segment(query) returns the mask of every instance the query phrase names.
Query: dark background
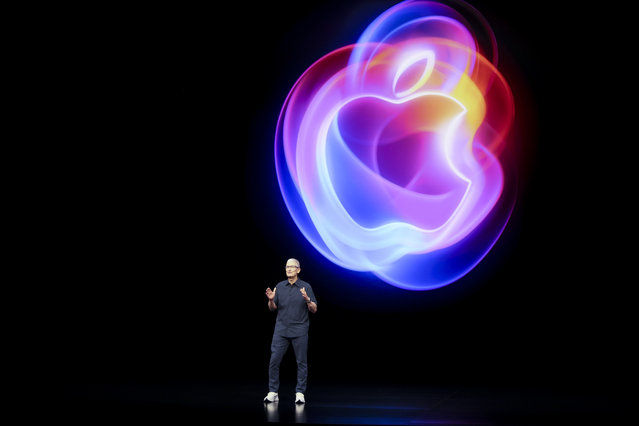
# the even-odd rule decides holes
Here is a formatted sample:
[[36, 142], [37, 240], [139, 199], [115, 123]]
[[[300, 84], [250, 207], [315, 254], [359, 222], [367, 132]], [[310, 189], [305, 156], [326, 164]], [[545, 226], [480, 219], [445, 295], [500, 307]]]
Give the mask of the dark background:
[[[314, 61], [334, 49], [355, 42], [367, 23], [396, 2], [304, 1], [198, 7], [174, 6], [92, 11], [69, 36], [73, 70], [68, 78], [76, 88], [69, 97], [74, 114], [68, 136], [55, 145], [60, 181], [41, 183], [51, 191], [41, 271], [51, 284], [44, 292], [50, 320], [42, 324], [47, 336], [44, 366], [65, 383], [205, 382], [227, 384], [263, 381], [266, 392], [269, 347], [275, 316], [267, 310], [264, 289], [285, 278], [284, 265], [289, 256], [301, 259], [303, 279], [313, 284], [320, 310], [311, 318], [309, 393], [314, 383], [374, 383], [602, 387], [624, 379], [629, 369], [629, 284], [614, 225], [619, 222], [615, 161], [622, 152], [609, 149], [627, 139], [620, 123], [622, 66], [615, 59], [624, 35], [620, 9], [595, 10], [568, 3], [472, 2], [493, 27], [500, 49], [500, 68], [515, 91], [520, 192], [511, 221], [495, 247], [471, 273], [452, 285], [430, 292], [409, 292], [391, 287], [365, 274], [343, 270], [327, 261], [307, 243], [292, 221], [279, 192], [273, 162], [274, 131], [281, 106], [293, 83]], [[291, 384], [296, 376], [292, 350], [283, 361], [282, 380]]]

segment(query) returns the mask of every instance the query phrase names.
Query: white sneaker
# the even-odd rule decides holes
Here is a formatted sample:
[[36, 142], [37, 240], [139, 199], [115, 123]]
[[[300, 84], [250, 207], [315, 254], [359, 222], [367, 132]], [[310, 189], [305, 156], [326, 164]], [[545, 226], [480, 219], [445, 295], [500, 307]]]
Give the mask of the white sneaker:
[[279, 400], [278, 393], [274, 392], [268, 392], [267, 396], [264, 398], [264, 402], [267, 403], [278, 402]]
[[295, 403], [298, 404], [305, 404], [305, 400], [304, 395], [303, 393], [297, 392], [296, 394], [296, 398]]

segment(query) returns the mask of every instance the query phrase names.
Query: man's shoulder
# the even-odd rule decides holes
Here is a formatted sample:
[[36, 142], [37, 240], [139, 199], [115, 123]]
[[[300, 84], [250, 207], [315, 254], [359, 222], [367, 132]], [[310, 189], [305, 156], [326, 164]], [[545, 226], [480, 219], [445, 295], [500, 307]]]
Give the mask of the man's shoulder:
[[275, 288], [281, 287], [286, 285], [288, 282], [287, 280], [283, 280], [276, 284]]

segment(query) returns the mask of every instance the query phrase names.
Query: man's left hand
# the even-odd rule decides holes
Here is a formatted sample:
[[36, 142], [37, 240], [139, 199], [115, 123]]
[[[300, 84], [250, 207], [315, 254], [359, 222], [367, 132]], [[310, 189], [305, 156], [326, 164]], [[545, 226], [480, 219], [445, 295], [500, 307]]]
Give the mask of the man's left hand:
[[310, 299], [307, 294], [305, 290], [305, 288], [301, 288], [303, 289], [300, 289], [300, 291], [303, 297], [306, 302], [310, 301]]

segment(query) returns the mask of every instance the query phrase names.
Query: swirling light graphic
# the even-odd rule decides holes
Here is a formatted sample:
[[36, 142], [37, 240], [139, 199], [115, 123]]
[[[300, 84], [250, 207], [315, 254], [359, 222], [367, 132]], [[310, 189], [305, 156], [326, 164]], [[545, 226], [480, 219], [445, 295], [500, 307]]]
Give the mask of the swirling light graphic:
[[[479, 38], [461, 12], [438, 2], [408, 0], [398, 4], [384, 12], [367, 27], [356, 44], [337, 49], [318, 60], [294, 84], [281, 110], [275, 137], [275, 162], [280, 189], [291, 216], [307, 240], [330, 261], [350, 270], [371, 272], [389, 284], [409, 290], [428, 290], [452, 283], [470, 271], [490, 250], [503, 231], [515, 201], [511, 174], [502, 155], [514, 115], [514, 104], [510, 88], [496, 67], [497, 59], [493, 33], [486, 24], [475, 25], [475, 31], [483, 32]], [[491, 51], [494, 58], [486, 59], [484, 51]], [[474, 14], [475, 22], [484, 22], [479, 14]], [[475, 11], [466, 4], [465, 13]], [[489, 41], [480, 47], [479, 39]]]

